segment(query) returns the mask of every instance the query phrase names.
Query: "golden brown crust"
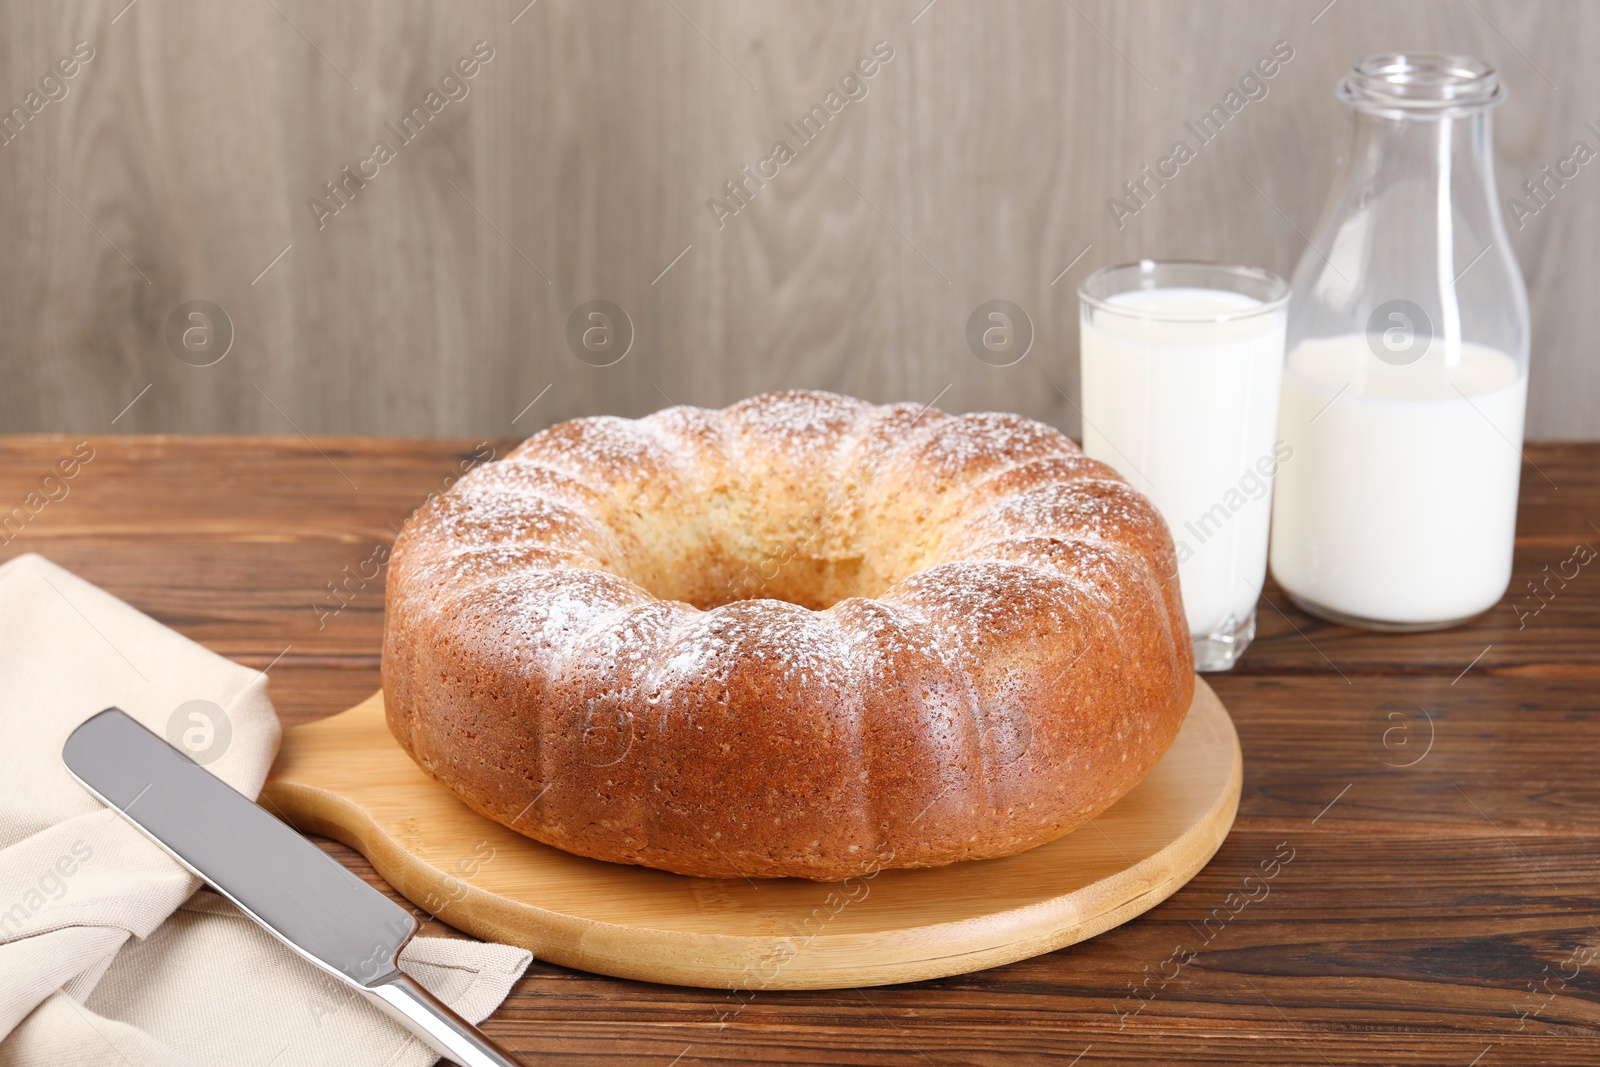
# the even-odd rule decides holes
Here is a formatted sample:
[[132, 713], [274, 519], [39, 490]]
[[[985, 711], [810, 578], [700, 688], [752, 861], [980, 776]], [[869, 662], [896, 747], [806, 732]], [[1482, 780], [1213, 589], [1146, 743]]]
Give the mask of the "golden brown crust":
[[927, 866], [1017, 853], [1071, 831], [1116, 801], [1146, 774], [1174, 739], [1193, 694], [1193, 658], [1178, 591], [1173, 540], [1153, 506], [1052, 428], [1010, 414], [949, 415], [913, 404], [879, 407], [822, 392], [760, 395], [721, 412], [675, 407], [641, 420], [582, 419], [552, 427], [420, 508], [401, 531], [390, 560], [383, 674], [390, 728], [413, 758], [475, 810], [538, 840], [583, 855], [703, 876], [838, 879], [883, 867]]

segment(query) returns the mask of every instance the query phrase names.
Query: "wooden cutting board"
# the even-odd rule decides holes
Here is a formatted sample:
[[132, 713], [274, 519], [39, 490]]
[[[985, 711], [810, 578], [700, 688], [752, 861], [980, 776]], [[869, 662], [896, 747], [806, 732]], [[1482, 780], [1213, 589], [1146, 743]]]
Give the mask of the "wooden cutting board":
[[441, 920], [480, 937], [524, 946], [544, 960], [605, 975], [667, 983], [747, 990], [856, 987], [928, 979], [979, 970], [1069, 946], [1136, 917], [1176, 892], [1211, 859], [1232, 825], [1240, 794], [1242, 759], [1233, 723], [1212, 689], [1197, 679], [1195, 700], [1177, 740], [1148, 777], [1111, 809], [1071, 835], [1017, 856], [922, 870], [893, 870], [841, 885], [797, 880], [701, 879], [578, 857], [530, 840], [472, 812], [414, 764], [386, 729], [381, 692], [335, 717], [290, 729], [263, 793], [263, 803], [303, 831], [331, 836], [361, 851], [398, 892]]

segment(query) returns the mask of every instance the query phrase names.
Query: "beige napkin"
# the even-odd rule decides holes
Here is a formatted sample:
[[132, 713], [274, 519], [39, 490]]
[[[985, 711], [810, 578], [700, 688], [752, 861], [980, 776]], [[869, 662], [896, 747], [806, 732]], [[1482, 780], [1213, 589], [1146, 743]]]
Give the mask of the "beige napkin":
[[[211, 1064], [424, 1067], [438, 1058], [395, 1022], [301, 959], [201, 883], [72, 780], [59, 758], [66, 736], [87, 717], [113, 704], [183, 748], [233, 787], [254, 798], [276, 753], [280, 732], [262, 673], [228, 662], [39, 556], [25, 555], [0, 566], [0, 1066]], [[525, 950], [464, 940], [416, 938], [401, 956], [402, 968], [474, 1023], [499, 1005], [531, 958]]]

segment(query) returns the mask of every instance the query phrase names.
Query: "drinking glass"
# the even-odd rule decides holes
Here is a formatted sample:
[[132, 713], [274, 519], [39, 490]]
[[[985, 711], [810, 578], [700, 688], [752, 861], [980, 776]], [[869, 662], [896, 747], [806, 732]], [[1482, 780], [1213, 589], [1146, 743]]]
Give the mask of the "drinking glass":
[[1165, 517], [1175, 542], [1179, 580], [1198, 671], [1231, 669], [1255, 634], [1255, 610], [1266, 570], [1271, 491], [1278, 467], [1291, 455], [1276, 439], [1289, 288], [1281, 278], [1260, 268], [1212, 263], [1145, 261], [1097, 270], [1080, 285], [1080, 355], [1084, 451], [1114, 468], [1152, 501]]

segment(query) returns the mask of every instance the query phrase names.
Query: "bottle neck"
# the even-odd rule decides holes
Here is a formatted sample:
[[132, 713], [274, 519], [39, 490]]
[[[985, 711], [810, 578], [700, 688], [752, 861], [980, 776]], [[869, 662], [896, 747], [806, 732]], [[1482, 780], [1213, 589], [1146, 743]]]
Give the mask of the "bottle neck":
[[1337, 95], [1351, 108], [1351, 128], [1346, 157], [1351, 165], [1345, 180], [1368, 178], [1380, 188], [1397, 182], [1431, 184], [1429, 199], [1441, 203], [1454, 199], [1474, 212], [1495, 202], [1490, 126], [1492, 111], [1506, 96], [1493, 68], [1480, 59], [1462, 55], [1396, 52], [1371, 56], [1356, 64], [1339, 84]]
[[1506, 233], [1495, 186], [1491, 145], [1491, 112], [1505, 97], [1493, 70], [1480, 59], [1436, 53], [1386, 53], [1359, 62], [1339, 85], [1338, 95], [1351, 109], [1339, 176], [1293, 283], [1288, 342], [1349, 335], [1384, 336], [1398, 316], [1414, 324], [1420, 353], [1436, 349], [1447, 367], [1457, 365], [1469, 344], [1498, 349], [1525, 368], [1528, 333], [1526, 294]]
[[1490, 111], [1482, 108], [1450, 116], [1413, 117], [1378, 113], [1353, 107], [1339, 177], [1293, 284], [1300, 314], [1291, 313], [1289, 344], [1310, 336], [1373, 332], [1372, 315], [1394, 301], [1415, 308], [1428, 333], [1453, 360], [1464, 342], [1475, 342], [1497, 348], [1525, 365], [1527, 339], [1526, 296], [1504, 228], [1493, 172]]
[[1492, 154], [1492, 114], [1488, 109], [1453, 117], [1409, 118], [1353, 109], [1344, 161], [1344, 177], [1347, 188], [1393, 190], [1419, 209], [1447, 210], [1452, 202], [1472, 212], [1496, 202]]

